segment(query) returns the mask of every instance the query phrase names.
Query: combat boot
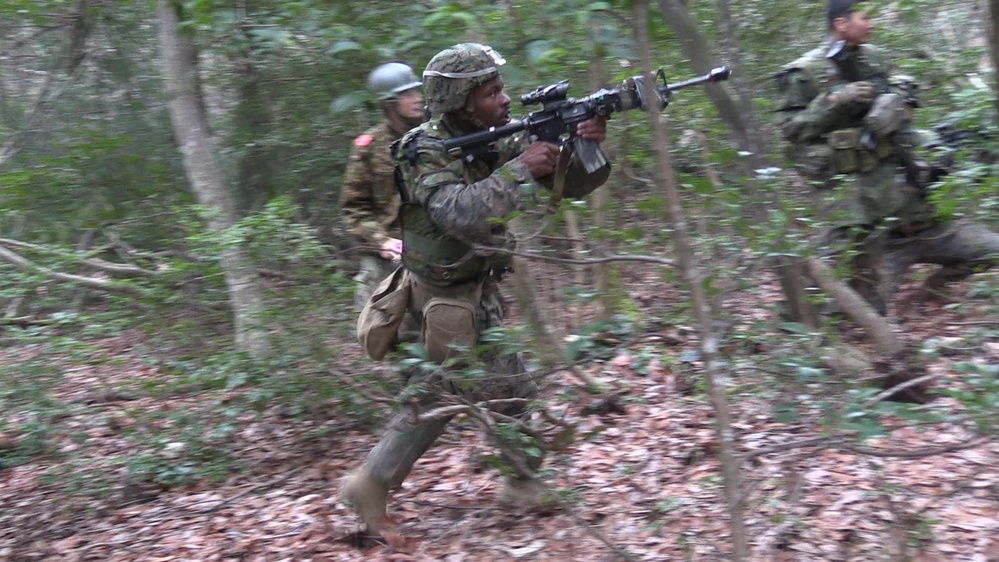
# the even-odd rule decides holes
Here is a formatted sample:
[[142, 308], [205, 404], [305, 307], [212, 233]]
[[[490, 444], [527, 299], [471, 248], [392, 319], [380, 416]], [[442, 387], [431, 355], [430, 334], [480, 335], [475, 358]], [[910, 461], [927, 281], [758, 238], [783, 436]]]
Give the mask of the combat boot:
[[352, 472], [341, 481], [340, 496], [344, 503], [352, 507], [358, 514], [366, 525], [368, 533], [372, 535], [379, 535], [387, 519], [386, 510], [388, 491], [388, 486], [372, 478], [363, 466]]
[[506, 477], [499, 501], [503, 505], [511, 507], [534, 508], [550, 508], [558, 506], [559, 502], [555, 492], [537, 480], [532, 478]]
[[969, 266], [960, 265], [942, 266], [928, 276], [923, 283], [921, 288], [926, 291], [933, 293], [942, 291], [947, 283], [957, 282], [961, 281], [972, 275], [973, 272]]

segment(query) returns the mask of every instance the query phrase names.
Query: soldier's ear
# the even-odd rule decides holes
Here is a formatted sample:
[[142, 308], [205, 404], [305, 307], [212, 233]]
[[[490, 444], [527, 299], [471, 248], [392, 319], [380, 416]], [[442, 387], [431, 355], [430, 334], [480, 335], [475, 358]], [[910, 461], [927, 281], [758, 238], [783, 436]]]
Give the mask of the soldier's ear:
[[833, 19], [831, 27], [833, 31], [839, 34], [844, 32], [848, 23], [848, 19], [844, 16], [840, 16]]

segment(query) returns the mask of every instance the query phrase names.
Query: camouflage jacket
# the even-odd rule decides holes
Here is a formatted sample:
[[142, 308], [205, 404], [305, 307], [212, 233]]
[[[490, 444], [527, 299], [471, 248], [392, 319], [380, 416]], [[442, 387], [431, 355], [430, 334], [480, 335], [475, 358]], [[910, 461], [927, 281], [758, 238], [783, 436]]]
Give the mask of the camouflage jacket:
[[[539, 182], [533, 179], [526, 165], [516, 157], [531, 143], [523, 132], [498, 141], [489, 153], [474, 157], [455, 157], [444, 150], [442, 141], [460, 134], [447, 117], [434, 119], [407, 133], [396, 148], [396, 161], [402, 178], [406, 201], [401, 212], [404, 244], [403, 261], [409, 269], [421, 277], [440, 284], [452, 284], [465, 281], [505, 263], [506, 256], [486, 251], [472, 251], [472, 245], [511, 248], [513, 241], [501, 219], [548, 199], [552, 178]], [[566, 172], [565, 197], [582, 198], [604, 183], [610, 174], [609, 164], [591, 174], [586, 173], [579, 161], [574, 157]]]
[[[869, 107], [850, 104], [834, 106], [827, 96], [846, 83], [834, 63], [826, 58], [829, 47], [828, 42], [784, 66], [776, 76], [778, 90], [777, 109], [786, 115], [781, 125], [782, 134], [787, 143], [787, 154], [802, 174], [816, 186], [822, 188], [820, 209], [838, 225], [874, 224], [890, 216], [896, 216], [911, 204], [916, 191], [900, 181], [897, 173], [900, 165], [895, 149], [888, 141], [879, 141], [873, 149], [862, 148], [860, 141], [864, 127], [863, 119]], [[878, 78], [885, 86], [892, 70], [886, 52], [876, 46], [862, 45], [855, 54], [860, 76]], [[853, 176], [845, 181], [839, 174]]]
[[[343, 219], [349, 232], [362, 244], [378, 247], [389, 237], [398, 238], [398, 215], [400, 200], [394, 180], [394, 163], [391, 158], [390, 145], [403, 135], [384, 122], [366, 131], [354, 140], [340, 195], [340, 204]], [[370, 252], [377, 254], [377, 249]]]

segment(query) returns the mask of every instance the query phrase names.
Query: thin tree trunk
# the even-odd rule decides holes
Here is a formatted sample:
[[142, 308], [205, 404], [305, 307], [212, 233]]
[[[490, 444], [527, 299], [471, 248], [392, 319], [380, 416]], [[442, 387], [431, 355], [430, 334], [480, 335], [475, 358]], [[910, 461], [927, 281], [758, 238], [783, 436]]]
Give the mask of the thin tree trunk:
[[[718, 349], [718, 341], [712, 325], [711, 314], [702, 282], [703, 278], [685, 222], [667, 145], [668, 141], [661, 115], [655, 112], [649, 112], [650, 123], [657, 160], [656, 175], [657, 182], [665, 192], [667, 203], [667, 216], [674, 233], [674, 244], [679, 272], [690, 293], [701, 336], [701, 352], [704, 365], [704, 374], [716, 420], [716, 430], [719, 442], [719, 453], [728, 505], [733, 544], [732, 560], [738, 562], [747, 558], [748, 552], [742, 515], [739, 466], [734, 454], [734, 432], [731, 426], [730, 413], [725, 391], [716, 380], [716, 357]], [[635, 27], [642, 71], [645, 76], [646, 99], [654, 99], [652, 69], [648, 32], [648, 0], [639, 0], [634, 3]]]
[[[755, 117], [751, 101], [752, 88], [743, 69], [735, 27], [728, 0], [719, 0], [719, 10], [725, 30], [726, 51], [733, 71], [730, 81], [738, 94], [734, 101], [721, 86], [708, 86], [707, 91], [721, 117], [730, 127], [732, 139], [740, 149], [748, 153], [743, 164], [744, 173], [751, 176], [758, 169], [771, 167], [768, 144], [760, 132], [764, 129]], [[677, 0], [659, 0], [658, 4], [666, 20], [680, 39], [682, 49], [696, 72], [706, 72], [717, 64], [711, 59], [709, 46], [682, 3]], [[805, 285], [801, 278], [803, 267], [799, 259], [786, 256], [780, 256], [774, 259], [776, 271], [789, 306], [789, 314], [796, 320], [812, 327], [819, 327], [819, 316], [808, 301], [804, 291]], [[779, 196], [775, 191], [766, 190], [762, 193], [747, 194], [755, 200], [749, 211], [757, 222], [766, 220], [766, 208], [780, 208]], [[761, 201], [756, 199], [762, 195], [765, 199]]]
[[[610, 294], [612, 288], [613, 270], [614, 266], [609, 262], [595, 265], [595, 288], [601, 293], [599, 314], [601, 318], [608, 318], [618, 310], [615, 298]], [[607, 184], [600, 186], [593, 194], [594, 224], [598, 229], [605, 230], [608, 226], [607, 210], [610, 198], [609, 194], [614, 176], [613, 174]], [[605, 73], [601, 57], [595, 54], [591, 59], [588, 74], [588, 82], [590, 91], [597, 91], [605, 84]], [[603, 148], [607, 155], [609, 160], [614, 161], [612, 147], [605, 141]], [[591, 241], [591, 244], [607, 245], [607, 241], [595, 242]]]
[[[206, 122], [200, 109], [193, 45], [189, 39], [181, 35], [177, 11], [170, 0], [157, 0], [157, 15], [159, 23], [158, 35], [172, 127], [181, 152], [185, 171], [197, 201], [212, 213], [207, 222], [208, 229], [222, 231], [236, 223], [236, 203], [228, 190], [216, 160]], [[264, 305], [258, 277], [251, 261], [240, 248], [229, 248], [221, 252], [219, 257], [230, 299], [234, 317], [236, 348], [258, 359], [266, 357], [270, 349], [260, 318]]]
[[995, 80], [995, 89], [996, 95], [994, 98], [994, 103], [998, 114], [999, 112], [999, 0], [989, 0], [990, 19], [989, 34], [990, 51], [991, 55], [994, 80]]

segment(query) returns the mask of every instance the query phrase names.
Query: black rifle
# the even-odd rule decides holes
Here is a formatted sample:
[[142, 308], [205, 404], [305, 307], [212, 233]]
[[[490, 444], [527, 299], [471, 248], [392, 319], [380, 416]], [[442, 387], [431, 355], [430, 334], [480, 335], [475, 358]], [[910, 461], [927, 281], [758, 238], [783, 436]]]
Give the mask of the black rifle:
[[654, 88], [657, 100], [644, 100], [643, 76], [637, 76], [624, 81], [621, 87], [614, 89], [602, 89], [579, 99], [567, 98], [569, 84], [567, 80], [539, 88], [521, 97], [522, 105], [543, 104], [542, 109], [533, 112], [524, 118], [505, 125], [445, 140], [444, 148], [454, 156], [473, 156], [489, 150], [490, 144], [524, 130], [539, 140], [558, 143], [565, 134], [589, 174], [606, 164], [606, 160], [596, 143], [576, 136], [576, 125], [597, 116], [608, 116], [615, 112], [637, 109], [647, 110], [654, 106], [658, 112], [667, 106], [672, 92], [691, 86], [725, 80], [730, 76], [730, 70], [724, 66], [713, 69], [705, 75], [673, 84], [667, 84], [664, 69], [660, 68], [656, 71]]

